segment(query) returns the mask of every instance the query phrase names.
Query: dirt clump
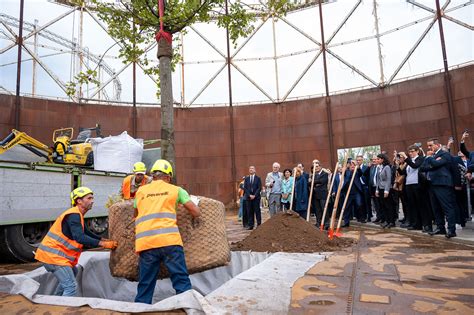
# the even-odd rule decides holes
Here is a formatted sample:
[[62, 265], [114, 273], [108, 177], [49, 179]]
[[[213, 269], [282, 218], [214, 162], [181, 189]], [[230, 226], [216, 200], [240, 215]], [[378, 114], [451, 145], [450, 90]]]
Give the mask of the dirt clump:
[[287, 252], [308, 253], [332, 251], [336, 251], [342, 248], [351, 246], [355, 240], [348, 238], [338, 238], [336, 237], [332, 240], [329, 239], [326, 232], [321, 231], [312, 224], [303, 219], [295, 212], [278, 213], [254, 230], [242, 241], [231, 244], [231, 250], [236, 251], [274, 252]]

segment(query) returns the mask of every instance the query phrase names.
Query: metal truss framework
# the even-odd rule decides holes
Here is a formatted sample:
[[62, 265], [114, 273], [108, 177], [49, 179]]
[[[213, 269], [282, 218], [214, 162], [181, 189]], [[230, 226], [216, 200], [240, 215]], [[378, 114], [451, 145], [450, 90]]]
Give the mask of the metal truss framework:
[[[57, 34], [47, 30], [48, 27], [68, 16], [81, 8], [75, 7], [39, 27], [37, 23], [33, 24], [28, 22], [23, 21], [23, 29], [30, 33], [23, 37], [22, 44], [23, 49], [27, 51], [34, 61], [33, 67], [37, 62], [62, 90], [66, 92], [66, 83], [61, 80], [58, 75], [43, 62], [41, 58], [66, 53], [76, 54], [92, 62], [111, 77], [111, 81], [114, 85], [114, 95], [111, 99], [104, 93], [105, 98], [111, 100], [120, 100], [121, 88], [121, 84], [115, 72], [106, 62], [102, 60], [103, 58], [90, 52], [86, 47], [81, 47], [75, 42], [67, 39]], [[19, 28], [21, 21], [11, 16], [0, 13], [0, 23], [7, 29], [9, 33], [2, 31], [3, 37], [13, 42], [0, 50], [0, 55], [6, 52], [18, 45], [17, 40], [17, 35], [11, 27]], [[60, 45], [62, 48], [53, 47], [49, 45], [39, 45], [37, 42], [37, 36], [40, 36]], [[40, 56], [37, 53], [37, 47], [42, 47], [57, 51], [57, 53]], [[34, 42], [26, 42], [30, 37], [34, 37]], [[33, 51], [26, 45], [34, 45]], [[33, 82], [32, 92], [34, 96], [35, 86]], [[88, 66], [82, 59], [81, 65]], [[33, 80], [35, 80], [35, 71], [33, 71]], [[29, 61], [30, 59], [22, 61]]]
[[[220, 55], [221, 59], [193, 62], [181, 61], [181, 101], [175, 103], [185, 107], [192, 106], [195, 102], [226, 67], [231, 66], [255, 87], [272, 103], [279, 103], [288, 100], [290, 94], [301, 81], [313, 65], [323, 53], [329, 54], [345, 66], [368, 82], [370, 86], [382, 88], [391, 84], [403, 67], [434, 25], [441, 17], [472, 31], [474, 27], [446, 14], [461, 8], [472, 5], [474, 1], [470, 0], [460, 5], [446, 9], [452, 0], [446, 0], [441, 9], [442, 14], [438, 15], [436, 10], [419, 3], [415, 0], [405, 0], [409, 3], [428, 12], [431, 15], [380, 33], [377, 9], [379, 0], [372, 0], [375, 31], [375, 35], [334, 43], [333, 39], [351, 18], [360, 6], [363, 0], [358, 0], [343, 18], [330, 36], [322, 43], [300, 28], [285, 18], [278, 18], [298, 33], [304, 36], [314, 44], [314, 48], [277, 55], [275, 23], [277, 19], [271, 12], [267, 12], [263, 5], [255, 4], [248, 7], [259, 13], [261, 20], [254, 30], [235, 50], [232, 55], [228, 55], [214, 45], [210, 39], [200, 32], [195, 26], [190, 26], [189, 30], [196, 33], [210, 47]], [[42, 56], [38, 55], [35, 43], [25, 41], [32, 37], [41, 36], [61, 45], [68, 50], [49, 47], [46, 48], [75, 54], [80, 57], [79, 72], [85, 64], [82, 58], [87, 58], [108, 74], [108, 78], [101, 81], [99, 86], [85, 98], [81, 92], [72, 100], [78, 102], [101, 101], [101, 92], [109, 102], [120, 101], [121, 84], [118, 77], [133, 63], [127, 63], [116, 72], [103, 61], [104, 55], [97, 55], [90, 52], [82, 44], [82, 30], [79, 35], [80, 39], [78, 44], [47, 30], [48, 27], [76, 11], [80, 11], [82, 24], [82, 14], [86, 13], [107, 33], [107, 28], [86, 6], [81, 7], [73, 6], [69, 10], [41, 26], [23, 21], [23, 29], [29, 32], [21, 42], [22, 47], [32, 57], [34, 64], [38, 63], [62, 90], [66, 92], [66, 84], [42, 60]], [[391, 75], [386, 79], [382, 58], [380, 38], [389, 34], [429, 20], [429, 24]], [[379, 68], [379, 79], [373, 78], [335, 52], [332, 48], [366, 40], [376, 39], [378, 48]], [[208, 79], [197, 93], [187, 103], [184, 91], [185, 78], [184, 71], [186, 65], [201, 63], [222, 63], [221, 67]], [[261, 86], [236, 63], [255, 60], [273, 60], [275, 71], [275, 84], [276, 98]], [[310, 61], [291, 84], [288, 90], [281, 93], [278, 74], [278, 61], [285, 57], [295, 56], [308, 53], [315, 53]], [[262, 28], [265, 23], [272, 23], [273, 55], [265, 57], [247, 58], [239, 58], [239, 53]], [[11, 27], [19, 27], [19, 20], [15, 18], [4, 14], [0, 14], [0, 22], [8, 32], [0, 30], [3, 37], [13, 42], [0, 50], [1, 55], [18, 44], [18, 36]], [[318, 5], [318, 0], [300, 2], [294, 10], [302, 10]], [[106, 94], [104, 89], [112, 83], [114, 84], [114, 96], [110, 98]], [[156, 47], [155, 43], [145, 48], [145, 54]], [[158, 83], [152, 75], [147, 75], [153, 82]], [[35, 49], [30, 49], [27, 45], [33, 44]], [[137, 63], [140, 68], [144, 69], [143, 64]], [[320, 23], [322, 33], [324, 25]], [[115, 45], [122, 45], [115, 40]], [[328, 90], [326, 77], [326, 90]]]
[[[236, 50], [229, 58], [208, 39], [194, 27], [189, 27], [223, 58], [222, 59], [206, 61], [209, 63], [223, 62], [224, 63], [211, 77], [203, 86], [195, 96], [184, 106], [191, 106], [226, 67], [229, 59], [231, 66], [239, 72], [254, 86], [273, 103], [278, 103], [286, 101], [293, 90], [299, 83], [320, 56], [324, 50], [344, 65], [363, 78], [372, 86], [382, 88], [391, 84], [397, 75], [423, 40], [439, 18], [436, 11], [419, 3], [415, 0], [407, 0], [407, 2], [424, 10], [432, 15], [397, 27], [380, 33], [377, 12], [378, 0], [373, 0], [374, 22], [376, 35], [351, 40], [337, 43], [332, 43], [333, 39], [352, 16], [362, 2], [362, 0], [358, 0], [348, 13], [341, 21], [334, 31], [325, 42], [324, 49], [321, 43], [306, 32], [284, 18], [279, 19], [315, 44], [315, 48], [305, 50], [283, 55], [276, 55], [276, 45], [275, 22], [276, 18], [270, 13], [262, 16], [262, 22], [256, 27], [254, 31]], [[384, 36], [427, 20], [431, 20], [427, 27], [389, 78], [385, 79], [381, 49], [380, 38]], [[334, 52], [331, 48], [357, 42], [365, 41], [371, 39], [376, 39], [378, 48], [379, 68], [380, 76], [379, 80], [372, 78], [361, 70]], [[238, 61], [251, 61], [254, 60], [273, 60], [275, 65], [275, 79], [277, 95], [276, 99], [271, 96], [265, 89], [258, 84], [244, 71], [235, 63]], [[299, 75], [282, 97], [280, 97], [280, 91], [278, 73], [278, 60], [282, 58], [308, 53], [313, 51], [315, 55]], [[247, 58], [239, 59], [237, 55], [246, 45], [250, 40], [262, 27], [268, 20], [271, 20], [272, 26], [273, 48], [274, 55], [269, 57]], [[473, 4], [472, 0], [446, 10], [452, 0], [446, 0], [441, 9], [442, 13], [441, 17], [446, 19], [470, 30], [474, 30], [474, 26], [465, 23], [445, 14]], [[187, 64], [203, 63], [202, 61], [196, 62], [187, 62], [183, 61], [181, 64], [183, 68]], [[182, 104], [184, 104], [184, 91], [181, 91]], [[184, 75], [182, 75], [182, 85], [184, 85]]]

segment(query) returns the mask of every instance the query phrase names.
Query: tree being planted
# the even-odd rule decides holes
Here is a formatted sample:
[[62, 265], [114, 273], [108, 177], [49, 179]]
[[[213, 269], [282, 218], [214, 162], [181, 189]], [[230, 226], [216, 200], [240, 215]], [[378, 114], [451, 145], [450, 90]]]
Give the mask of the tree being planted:
[[[173, 53], [173, 34], [184, 31], [187, 26], [196, 23], [207, 23], [214, 22], [219, 27], [227, 29], [229, 38], [234, 45], [239, 38], [249, 35], [254, 30], [253, 23], [260, 15], [266, 17], [284, 15], [291, 7], [289, 0], [274, 0], [261, 2], [260, 9], [265, 8], [260, 14], [254, 7], [239, 1], [219, 0], [123, 0], [112, 3], [108, 3], [101, 0], [93, 0], [95, 6], [94, 10], [98, 13], [100, 19], [107, 23], [109, 34], [120, 43], [120, 56], [124, 62], [136, 62], [142, 65], [146, 74], [154, 76], [158, 76], [157, 93], [160, 97], [161, 113], [161, 147], [162, 157], [175, 165], [174, 134], [174, 118], [172, 84], [172, 70], [180, 58], [177, 47]], [[157, 55], [159, 62], [158, 67], [151, 62], [146, 55], [147, 47], [151, 46], [155, 40], [159, 43]]]

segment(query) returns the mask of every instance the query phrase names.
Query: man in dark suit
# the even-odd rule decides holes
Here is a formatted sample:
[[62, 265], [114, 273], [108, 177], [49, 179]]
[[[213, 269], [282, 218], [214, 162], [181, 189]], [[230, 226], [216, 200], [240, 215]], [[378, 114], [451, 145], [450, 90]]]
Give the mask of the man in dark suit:
[[[316, 226], [319, 227], [321, 223], [323, 213], [328, 193], [328, 174], [324, 171], [319, 163], [315, 163], [315, 171], [312, 200], [313, 209], [315, 209], [316, 219]], [[330, 216], [326, 215], [325, 220], [325, 224], [329, 221], [329, 217]]]
[[[350, 219], [352, 218], [354, 206], [357, 210], [361, 205], [360, 191], [361, 183], [356, 184], [356, 178], [354, 178], [354, 182], [350, 191], [344, 212], [343, 218], [345, 223], [341, 227], [350, 227]], [[347, 162], [348, 165], [343, 178], [343, 186], [342, 186], [336, 215], [338, 218], [348, 191], [353, 172], [355, 171], [355, 162], [350, 157]], [[342, 174], [338, 174], [335, 180], [332, 193], [335, 196], [337, 192], [340, 180], [341, 180]]]
[[261, 180], [256, 174], [255, 166], [249, 166], [249, 175], [245, 178], [244, 183], [244, 196], [246, 207], [248, 230], [252, 230], [254, 227], [254, 221], [256, 217], [257, 225], [258, 227], [261, 223], [260, 197], [262, 185]]
[[360, 183], [361, 183], [362, 195], [362, 201], [361, 216], [358, 220], [363, 223], [371, 221], [372, 215], [371, 204], [370, 200], [369, 187], [369, 173], [370, 171], [368, 166], [364, 164], [364, 158], [362, 155], [358, 155], [356, 158], [357, 165], [359, 166], [358, 170], [357, 170]]
[[471, 165], [474, 165], [474, 151], [469, 152], [465, 144], [465, 140], [469, 137], [469, 133], [466, 128], [466, 130], [463, 133], [461, 138], [460, 145], [460, 150], [464, 155], [467, 159], [467, 165], [468, 169]]
[[[371, 204], [370, 211], [376, 212], [376, 218], [372, 221], [375, 223], [381, 223], [385, 221], [384, 217], [380, 210], [378, 199], [375, 195], [376, 190], [377, 192], [376, 182], [376, 178], [378, 167], [377, 162], [376, 164], [377, 156], [375, 155], [371, 157], [371, 160], [369, 167], [363, 173], [363, 175], [368, 176], [368, 190], [370, 198]], [[373, 215], [370, 213], [370, 217]]]
[[[360, 180], [360, 177], [355, 169], [356, 167], [356, 161], [349, 159], [348, 162], [348, 168], [346, 171], [343, 187], [341, 193], [341, 199], [344, 192], [344, 199], [347, 193], [349, 193], [343, 217], [344, 221], [344, 225], [341, 227], [349, 227], [351, 218], [352, 219], [354, 215], [360, 222], [360, 210], [362, 206], [362, 184]], [[356, 172], [352, 186], [349, 191], [350, 182], [355, 171]]]
[[[474, 172], [474, 151], [469, 152], [465, 144], [465, 140], [469, 137], [469, 133], [467, 129], [463, 132], [460, 145], [460, 150], [464, 155], [467, 159], [466, 163], [467, 169], [465, 177], [468, 184], [469, 186], [472, 182], [472, 175]], [[470, 192], [470, 197], [471, 205], [467, 205], [474, 208], [474, 197], [473, 190], [471, 187]], [[467, 215], [469, 215], [468, 220], [471, 220], [470, 213]]]
[[[452, 165], [451, 156], [448, 152], [441, 150], [441, 145], [436, 137], [427, 141], [428, 150], [427, 156], [419, 170], [427, 172], [427, 179], [429, 182], [429, 190], [430, 198], [437, 227], [430, 235], [441, 234], [445, 234], [447, 238], [456, 237], [455, 228], [456, 199], [454, 193], [452, 173], [451, 170]], [[445, 225], [445, 216], [448, 223], [448, 232], [446, 232]]]

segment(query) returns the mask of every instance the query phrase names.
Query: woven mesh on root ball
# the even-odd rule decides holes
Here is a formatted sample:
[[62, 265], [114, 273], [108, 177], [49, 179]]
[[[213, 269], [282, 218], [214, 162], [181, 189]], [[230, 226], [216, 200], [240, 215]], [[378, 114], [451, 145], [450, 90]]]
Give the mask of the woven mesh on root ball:
[[[227, 239], [224, 218], [225, 207], [221, 202], [208, 198], [200, 197], [199, 207], [201, 212], [201, 223], [198, 227], [193, 227], [192, 222], [192, 217], [184, 207], [179, 207], [177, 211], [177, 221], [179, 230], [183, 240], [186, 263], [188, 270], [190, 274], [206, 270], [227, 264], [230, 260], [230, 248]], [[138, 255], [135, 254], [135, 228], [133, 216], [134, 211], [132, 202], [128, 201], [121, 201], [112, 205], [109, 210], [109, 234], [111, 239], [118, 241], [118, 248], [110, 253], [110, 264], [111, 274], [115, 277], [122, 277], [132, 281], [138, 281]], [[168, 273], [163, 264], [160, 270], [159, 278], [163, 278], [168, 277]]]

